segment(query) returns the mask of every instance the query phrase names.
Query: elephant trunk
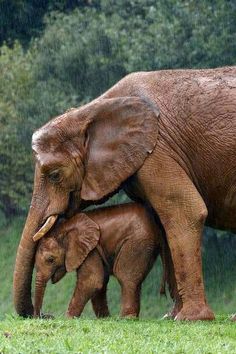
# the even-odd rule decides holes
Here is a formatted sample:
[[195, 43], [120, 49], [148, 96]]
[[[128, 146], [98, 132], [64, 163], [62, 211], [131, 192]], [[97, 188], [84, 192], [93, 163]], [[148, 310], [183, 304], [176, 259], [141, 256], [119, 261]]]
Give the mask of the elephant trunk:
[[33, 315], [33, 307], [31, 297], [31, 287], [32, 275], [34, 263], [34, 259], [36, 247], [36, 243], [34, 242], [32, 237], [37, 230], [38, 224], [38, 218], [32, 206], [28, 215], [17, 252], [15, 266], [13, 284], [13, 293], [15, 309], [18, 314], [25, 317]]
[[37, 243], [33, 241], [33, 237], [38, 231], [41, 224], [44, 219], [44, 211], [38, 211], [41, 209], [31, 206], [26, 222], [22, 235], [20, 243], [18, 247], [15, 266], [13, 284], [13, 293], [15, 309], [18, 314], [24, 317], [31, 316], [33, 315], [34, 311], [31, 298], [31, 286], [34, 263], [35, 254]]
[[44, 296], [45, 291], [46, 287], [47, 281], [38, 274], [36, 275], [35, 286], [35, 291], [34, 310], [34, 317], [40, 317], [41, 310]]

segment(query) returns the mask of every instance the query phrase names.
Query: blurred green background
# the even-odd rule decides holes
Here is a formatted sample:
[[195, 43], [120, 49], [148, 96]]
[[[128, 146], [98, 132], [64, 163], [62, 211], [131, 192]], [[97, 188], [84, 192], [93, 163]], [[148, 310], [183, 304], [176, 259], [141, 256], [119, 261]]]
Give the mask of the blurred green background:
[[[135, 0], [131, 1], [117, 0], [87, 0], [82, 1], [70, 0], [1, 0], [0, 5], [0, 262], [1, 266], [0, 281], [0, 315], [13, 311], [11, 294], [12, 274], [16, 250], [29, 204], [32, 189], [33, 169], [31, 154], [31, 136], [33, 131], [54, 116], [71, 107], [76, 107], [89, 101], [103, 92], [125, 75], [133, 71], [178, 68], [206, 68], [236, 64], [236, 1], [216, 0], [201, 1], [189, 0]], [[236, 238], [227, 233], [206, 229], [203, 248], [204, 260], [204, 275], [210, 304], [218, 312], [233, 312], [236, 308], [236, 253]], [[157, 263], [144, 285], [142, 304], [142, 316], [154, 317], [165, 313], [171, 303], [170, 299], [160, 298], [158, 291], [160, 280], [160, 267]], [[44, 310], [60, 313], [64, 312], [73, 288], [74, 276], [70, 275], [57, 285], [48, 287]], [[112, 311], [118, 314], [119, 288], [115, 281], [111, 281], [109, 295]], [[112, 202], [117, 203], [123, 200], [119, 196], [115, 196]], [[92, 309], [88, 308], [86, 314], [90, 314]]]

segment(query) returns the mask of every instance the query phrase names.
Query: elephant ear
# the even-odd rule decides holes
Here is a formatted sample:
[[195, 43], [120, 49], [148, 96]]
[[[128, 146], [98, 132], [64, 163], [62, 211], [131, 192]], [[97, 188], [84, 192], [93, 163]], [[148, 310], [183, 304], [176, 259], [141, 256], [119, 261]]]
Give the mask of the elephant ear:
[[66, 236], [66, 251], [65, 264], [67, 272], [71, 272], [80, 267], [88, 255], [97, 245], [99, 241], [100, 235], [100, 231], [98, 225], [93, 221], [84, 213], [80, 213], [75, 216], [69, 220], [71, 226], [73, 223], [73, 229], [72, 227]]
[[116, 190], [120, 185], [124, 181], [138, 170], [143, 164], [146, 158], [153, 150], [156, 144], [158, 132], [158, 123], [159, 109], [152, 103], [143, 98], [137, 97], [118, 97], [120, 98], [100, 99], [94, 106], [93, 118], [88, 127], [87, 132], [89, 140], [88, 147], [84, 181], [82, 185], [81, 196], [82, 200], [98, 200]]

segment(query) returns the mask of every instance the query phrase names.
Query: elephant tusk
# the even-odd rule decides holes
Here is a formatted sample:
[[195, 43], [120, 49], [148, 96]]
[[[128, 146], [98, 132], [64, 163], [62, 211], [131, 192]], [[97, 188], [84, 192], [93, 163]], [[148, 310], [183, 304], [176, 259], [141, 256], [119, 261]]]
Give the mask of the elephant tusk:
[[33, 241], [35, 241], [35, 242], [42, 238], [51, 228], [55, 223], [57, 219], [58, 215], [53, 215], [49, 217], [40, 229], [33, 237]]

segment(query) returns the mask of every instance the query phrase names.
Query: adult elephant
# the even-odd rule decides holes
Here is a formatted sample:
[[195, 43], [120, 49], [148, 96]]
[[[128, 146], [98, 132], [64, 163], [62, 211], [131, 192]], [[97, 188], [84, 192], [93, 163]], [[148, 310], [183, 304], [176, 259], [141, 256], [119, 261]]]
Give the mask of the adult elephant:
[[52, 120], [34, 133], [32, 143], [35, 160], [35, 175], [32, 202], [17, 253], [14, 277], [14, 300], [17, 313], [24, 316], [30, 315], [34, 312], [31, 300], [31, 282], [35, 251], [35, 244], [31, 238], [38, 232], [44, 233], [52, 226], [58, 215], [64, 214], [71, 207], [79, 206], [80, 200], [97, 201], [117, 190], [122, 185], [136, 198], [148, 201], [157, 213], [165, 230], [174, 266], [176, 288], [174, 292], [176, 304], [172, 315], [177, 319], [197, 320], [214, 319], [214, 314], [206, 303], [202, 273], [201, 250], [201, 238], [204, 223], [218, 228], [236, 230], [236, 67], [207, 70], [181, 70], [135, 73], [127, 76], [99, 98], [80, 108], [71, 110]]

